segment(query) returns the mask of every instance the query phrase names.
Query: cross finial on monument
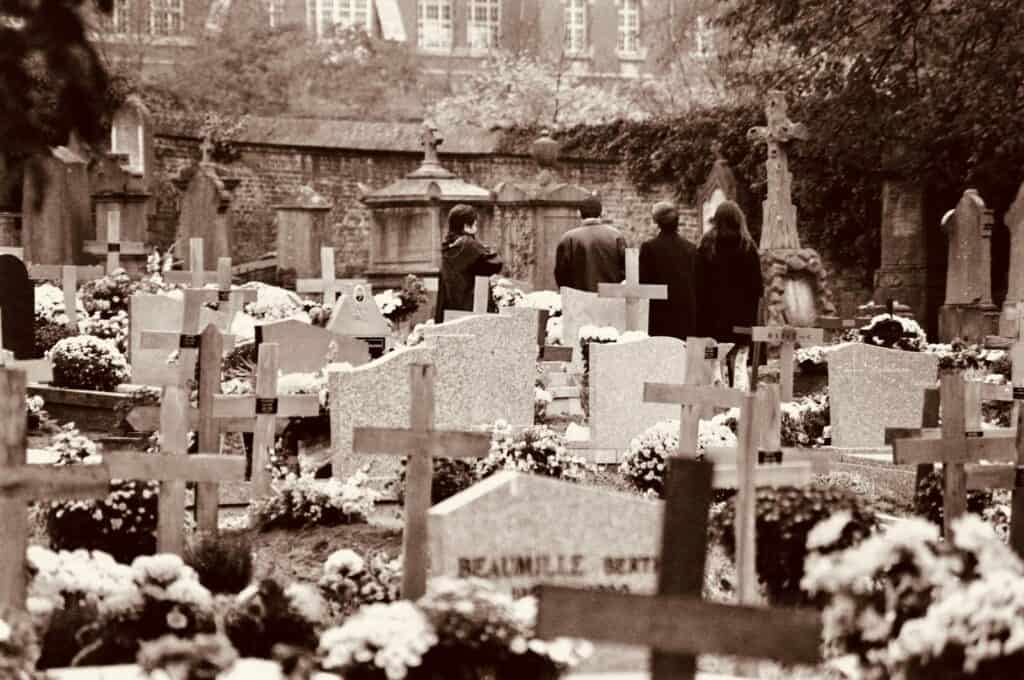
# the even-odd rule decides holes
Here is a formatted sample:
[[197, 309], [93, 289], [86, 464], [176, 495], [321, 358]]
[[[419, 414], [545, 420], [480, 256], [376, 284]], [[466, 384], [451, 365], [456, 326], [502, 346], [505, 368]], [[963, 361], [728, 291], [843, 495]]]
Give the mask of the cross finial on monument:
[[201, 162], [203, 164], [208, 164], [212, 162], [211, 156], [215, 146], [209, 134], [206, 134], [203, 139], [199, 147], [202, 153]]
[[767, 96], [765, 109], [767, 126], [758, 126], [750, 129], [748, 136], [752, 141], [769, 143], [786, 143], [795, 140], [805, 141], [810, 137], [805, 125], [801, 123], [795, 123], [788, 118], [788, 108], [783, 91], [771, 90]]
[[439, 164], [438, 147], [444, 142], [443, 138], [438, 135], [438, 127], [430, 120], [424, 120], [420, 141], [424, 149], [424, 162], [427, 163]]

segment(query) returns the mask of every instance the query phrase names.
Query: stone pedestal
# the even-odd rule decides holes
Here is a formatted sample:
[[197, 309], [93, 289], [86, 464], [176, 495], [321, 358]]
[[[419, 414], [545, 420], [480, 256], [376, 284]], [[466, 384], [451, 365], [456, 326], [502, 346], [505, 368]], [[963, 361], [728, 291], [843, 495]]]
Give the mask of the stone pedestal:
[[302, 187], [296, 195], [284, 203], [274, 206], [277, 231], [278, 280], [282, 282], [289, 279], [304, 278], [317, 278], [320, 274], [320, 252], [323, 245], [328, 213], [333, 207], [326, 199], [318, 194], [311, 187]]
[[984, 306], [947, 304], [941, 307], [939, 311], [939, 337], [944, 342], [950, 342], [956, 337], [968, 343], [982, 343], [987, 335], [995, 335], [999, 333], [1000, 319], [1000, 313], [998, 308], [993, 305]]
[[67, 147], [57, 147], [49, 152], [32, 157], [25, 172], [23, 196], [22, 244], [26, 261], [35, 264], [84, 264], [82, 247], [83, 235], [91, 233], [92, 221], [89, 178], [85, 158]]
[[907, 305], [916, 319], [925, 319], [927, 314], [927, 250], [924, 217], [923, 188], [915, 182], [890, 179], [883, 184], [883, 209], [881, 231], [881, 264], [874, 277], [875, 300], [882, 304], [891, 299]]

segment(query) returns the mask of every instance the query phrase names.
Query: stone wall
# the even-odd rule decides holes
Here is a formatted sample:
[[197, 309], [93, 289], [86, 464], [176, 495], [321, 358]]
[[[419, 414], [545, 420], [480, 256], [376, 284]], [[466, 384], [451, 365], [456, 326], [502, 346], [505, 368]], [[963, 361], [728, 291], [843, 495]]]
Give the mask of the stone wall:
[[[236, 146], [237, 158], [226, 166], [241, 180], [234, 196], [236, 263], [254, 259], [274, 249], [276, 236], [271, 206], [293, 195], [299, 187], [307, 183], [335, 205], [328, 218], [328, 241], [336, 248], [338, 275], [351, 276], [362, 274], [368, 259], [369, 212], [360, 202], [361, 189], [379, 189], [417, 168], [423, 155], [415, 150], [374, 150], [318, 147], [293, 144], [244, 143]], [[649, 192], [637, 191], [621, 165], [610, 161], [569, 159], [562, 163], [562, 180], [601, 193], [607, 215], [624, 230], [631, 245], [637, 245], [656, 231], [649, 218], [652, 203], [672, 195], [672, 187], [666, 185]], [[182, 169], [199, 158], [198, 141], [189, 137], [158, 134], [155, 139], [159, 176], [157, 217], [151, 228], [151, 240], [164, 245], [172, 242], [178, 214], [177, 191], [169, 181]], [[463, 179], [491, 189], [501, 182], [528, 182], [535, 179], [538, 169], [532, 158], [490, 153], [440, 154], [443, 165]], [[834, 293], [840, 313], [851, 314], [856, 305], [867, 301], [872, 293], [862, 272], [841, 272], [833, 278]], [[683, 234], [695, 243], [699, 238], [699, 214], [693, 206], [682, 208]]]

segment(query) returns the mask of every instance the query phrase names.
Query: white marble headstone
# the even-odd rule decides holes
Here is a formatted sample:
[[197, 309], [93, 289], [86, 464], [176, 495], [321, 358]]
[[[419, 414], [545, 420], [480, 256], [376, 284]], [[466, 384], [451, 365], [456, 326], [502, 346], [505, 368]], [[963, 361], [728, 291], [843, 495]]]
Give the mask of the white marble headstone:
[[938, 358], [932, 354], [881, 348], [862, 343], [852, 343], [829, 352], [828, 365], [832, 445], [838, 448], [884, 447], [884, 432], [887, 427], [920, 428], [924, 401], [924, 390], [937, 384]]
[[644, 594], [655, 593], [661, 541], [662, 503], [633, 495], [532, 475], [503, 471], [434, 506], [429, 513], [431, 575], [482, 578], [518, 596], [523, 595], [540, 583], [607, 589]]

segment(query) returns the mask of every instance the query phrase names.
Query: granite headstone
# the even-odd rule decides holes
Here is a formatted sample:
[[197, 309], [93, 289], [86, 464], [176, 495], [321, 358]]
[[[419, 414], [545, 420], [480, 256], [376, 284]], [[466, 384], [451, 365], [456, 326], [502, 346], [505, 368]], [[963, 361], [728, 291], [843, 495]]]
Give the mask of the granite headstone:
[[884, 446], [884, 428], [891, 427], [920, 428], [924, 399], [924, 390], [937, 384], [938, 358], [932, 354], [880, 348], [862, 343], [851, 343], [833, 350], [828, 356], [828, 369], [832, 444], [838, 448], [872, 448]]
[[343, 294], [334, 306], [328, 328], [331, 333], [338, 336], [355, 338], [367, 344], [371, 358], [377, 359], [385, 353], [391, 334], [390, 325], [381, 313], [369, 288], [357, 284], [350, 293]]
[[513, 472], [501, 472], [434, 506], [429, 513], [429, 534], [432, 576], [480, 577], [517, 596], [528, 594], [532, 588], [541, 583], [646, 594], [655, 593], [661, 539], [662, 503], [630, 495], [543, 477]]
[[14, 353], [15, 359], [27, 359], [36, 358], [34, 330], [34, 289], [23, 261], [14, 255], [4, 254], [0, 256], [0, 310], [2, 310], [2, 336], [3, 348]]

